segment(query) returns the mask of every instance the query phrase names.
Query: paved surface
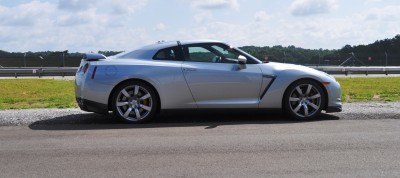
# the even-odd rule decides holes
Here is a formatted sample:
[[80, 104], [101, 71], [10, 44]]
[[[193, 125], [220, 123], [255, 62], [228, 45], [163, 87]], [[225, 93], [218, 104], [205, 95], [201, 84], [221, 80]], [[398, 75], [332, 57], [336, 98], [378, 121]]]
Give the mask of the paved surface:
[[[36, 128], [39, 127], [46, 127], [50, 125], [58, 125], [73, 124], [74, 127], [78, 127], [92, 125], [119, 124], [119, 122], [115, 120], [110, 116], [105, 116], [81, 111], [80, 109], [75, 108], [73, 109], [36, 109], [14, 110], [0, 110], [0, 126], [22, 126], [24, 125]], [[203, 123], [214, 122], [218, 123], [235, 122], [266, 122], [270, 121], [277, 122], [285, 122], [290, 121], [280, 114], [267, 112], [252, 113], [246, 112], [238, 112], [232, 113], [230, 110], [229, 113], [223, 111], [210, 113], [210, 114], [202, 112], [190, 112], [192, 111], [181, 114], [173, 113], [167, 113], [154, 122], [159, 124], [172, 123], [180, 123], [184, 124], [191, 123]], [[400, 119], [400, 102], [381, 103], [375, 102], [370, 103], [345, 103], [343, 107], [344, 111], [340, 113], [334, 113], [321, 116], [319, 120], [328, 120], [332, 119], [349, 120], [382, 119]]]
[[399, 103], [359, 103], [357, 104], [346, 104], [344, 113], [323, 116], [319, 119], [311, 122], [296, 122], [286, 119], [279, 114], [217, 113], [204, 113], [166, 114], [153, 123], [138, 125], [129, 125], [121, 124], [107, 116], [103, 116], [81, 112], [75, 109], [47, 110], [0, 111], [0, 148], [0, 169], [1, 177], [58, 177], [97, 176], [174, 177], [178, 176], [189, 177], [259, 177], [264, 176], [289, 177], [308, 176], [323, 177], [340, 176], [375, 177], [379, 176], [400, 177], [400, 118]]

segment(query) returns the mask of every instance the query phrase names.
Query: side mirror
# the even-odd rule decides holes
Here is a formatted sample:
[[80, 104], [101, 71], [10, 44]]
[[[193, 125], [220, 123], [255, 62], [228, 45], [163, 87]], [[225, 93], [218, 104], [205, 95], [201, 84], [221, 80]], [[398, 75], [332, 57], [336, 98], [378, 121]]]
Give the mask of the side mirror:
[[238, 58], [238, 63], [243, 65], [246, 64], [247, 60], [247, 58], [241, 55], [239, 55]]

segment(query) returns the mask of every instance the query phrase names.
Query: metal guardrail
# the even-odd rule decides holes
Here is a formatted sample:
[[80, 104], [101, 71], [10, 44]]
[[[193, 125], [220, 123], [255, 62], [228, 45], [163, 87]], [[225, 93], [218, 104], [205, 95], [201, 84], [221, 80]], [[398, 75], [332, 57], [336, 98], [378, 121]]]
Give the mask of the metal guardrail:
[[0, 77], [13, 77], [17, 78], [18, 77], [35, 76], [39, 77], [46, 76], [63, 76], [61, 77], [68, 76], [75, 76], [76, 70], [77, 72], [78, 67], [42, 67], [44, 68], [39, 67], [37, 68], [0, 68]]
[[382, 74], [386, 75], [393, 74], [400, 74], [400, 66], [381, 67], [381, 66], [361, 67], [352, 67], [332, 66], [310, 66], [313, 68], [318, 70], [323, 71], [329, 74], [345, 75], [358, 74], [363, 74], [367, 75], [372, 74]]
[[[46, 76], [74, 76], [78, 68], [78, 67], [40, 67], [36, 68], [0, 68], [0, 77], [13, 77], [18, 78], [16, 77], [35, 76], [39, 77]], [[400, 66], [388, 67], [351, 67], [329, 66], [308, 66], [318, 70], [323, 71], [329, 74], [343, 75], [360, 74], [366, 74], [364, 75], [373, 74], [382, 74], [386, 75], [393, 74], [400, 74]]]

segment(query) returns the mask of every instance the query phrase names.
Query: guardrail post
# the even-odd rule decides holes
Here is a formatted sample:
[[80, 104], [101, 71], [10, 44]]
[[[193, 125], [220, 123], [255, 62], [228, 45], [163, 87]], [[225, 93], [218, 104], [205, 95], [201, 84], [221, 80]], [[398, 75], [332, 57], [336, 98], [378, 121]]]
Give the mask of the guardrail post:
[[39, 78], [41, 78], [43, 72], [43, 68], [40, 68], [39, 71]]
[[16, 75], [14, 75], [16, 79], [17, 77], [17, 73], [13, 73]]

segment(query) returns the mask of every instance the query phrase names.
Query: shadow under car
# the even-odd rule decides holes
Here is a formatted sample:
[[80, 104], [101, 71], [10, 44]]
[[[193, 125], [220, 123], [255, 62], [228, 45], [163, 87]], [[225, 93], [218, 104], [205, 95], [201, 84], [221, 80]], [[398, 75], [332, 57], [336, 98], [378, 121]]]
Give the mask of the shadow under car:
[[211, 129], [223, 125], [234, 125], [257, 124], [286, 124], [304, 122], [312, 122], [328, 120], [338, 120], [339, 117], [332, 115], [322, 113], [320, 116], [312, 120], [304, 121], [294, 120], [287, 117], [279, 111], [250, 110], [182, 110], [175, 110], [171, 111], [163, 111], [153, 120], [149, 122], [141, 124], [127, 124], [115, 118], [111, 113], [107, 115], [103, 115], [92, 113], [75, 114], [63, 116], [45, 120], [37, 121], [29, 125], [29, 128], [33, 130], [86, 130], [109, 129], [121, 129], [144, 128], [178, 127], [186, 127], [203, 126], [207, 129]]

